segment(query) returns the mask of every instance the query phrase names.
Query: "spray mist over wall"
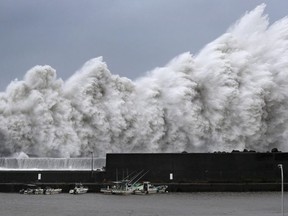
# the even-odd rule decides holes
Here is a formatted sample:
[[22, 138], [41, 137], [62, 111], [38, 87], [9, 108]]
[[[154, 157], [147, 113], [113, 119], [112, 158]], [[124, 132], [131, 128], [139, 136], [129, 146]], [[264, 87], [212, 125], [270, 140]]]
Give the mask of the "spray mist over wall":
[[0, 93], [0, 155], [4, 156], [19, 152], [46, 157], [65, 157], [88, 156], [92, 150], [96, 156], [104, 156], [108, 152], [186, 152], [228, 151], [246, 148], [264, 152], [275, 147], [284, 151], [288, 149], [288, 17], [284, 18], [270, 25], [267, 16], [262, 14], [266, 5], [261, 5], [252, 11], [246, 14], [224, 34], [208, 45], [196, 56], [186, 53], [179, 56], [163, 67], [155, 69], [139, 80], [134, 81], [111, 74], [101, 57], [90, 60], [66, 82], [56, 77], [56, 71], [49, 66], [37, 66], [28, 71], [23, 81], [13, 81], [4, 92]]

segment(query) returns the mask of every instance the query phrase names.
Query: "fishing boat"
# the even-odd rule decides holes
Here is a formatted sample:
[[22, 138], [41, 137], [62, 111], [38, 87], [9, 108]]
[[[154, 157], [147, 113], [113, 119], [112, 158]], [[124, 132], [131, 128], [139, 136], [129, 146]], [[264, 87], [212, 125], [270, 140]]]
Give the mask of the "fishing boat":
[[138, 195], [151, 194], [162, 193], [166, 191], [167, 187], [166, 185], [156, 186], [152, 185], [150, 182], [146, 181], [147, 182], [142, 182], [144, 183], [140, 186], [135, 190], [134, 189], [134, 194]]
[[28, 184], [25, 189], [22, 189], [18, 192], [21, 194], [27, 194], [31, 195], [33, 194], [37, 195], [45, 193], [43, 192], [45, 191], [41, 188], [33, 184]]
[[[101, 192], [105, 194], [125, 195], [129, 195], [134, 193], [134, 191], [138, 189], [139, 186], [142, 186], [137, 182], [149, 171], [145, 172], [143, 170], [137, 173], [132, 177], [131, 176], [133, 173], [129, 175], [125, 178], [120, 181], [116, 181], [110, 186], [105, 187], [107, 188], [101, 188], [100, 191]], [[131, 177], [131, 179], [128, 178]]]
[[167, 190], [168, 186], [166, 185], [159, 185], [161, 186], [157, 186], [158, 192], [159, 193], [167, 193], [168, 191]]
[[76, 184], [74, 188], [69, 190], [69, 193], [72, 194], [83, 194], [88, 192], [88, 187], [85, 187], [81, 184]]
[[60, 188], [56, 188], [46, 187], [44, 190], [44, 194], [47, 195], [58, 194], [62, 192], [62, 189]]
[[124, 180], [120, 182], [117, 182], [115, 186], [111, 188], [111, 193], [117, 195], [128, 195], [133, 194], [133, 193], [135, 189], [134, 185], [129, 182], [131, 181], [127, 180]]
[[112, 188], [109, 186], [105, 187], [107, 188], [101, 188], [100, 191], [101, 193], [108, 194], [112, 194]]

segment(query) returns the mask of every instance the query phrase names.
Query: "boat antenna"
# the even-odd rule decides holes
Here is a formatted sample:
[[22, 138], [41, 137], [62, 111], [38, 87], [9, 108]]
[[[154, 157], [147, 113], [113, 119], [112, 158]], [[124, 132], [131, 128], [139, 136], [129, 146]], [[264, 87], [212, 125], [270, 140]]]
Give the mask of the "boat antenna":
[[144, 176], [149, 172], [149, 170], [147, 171], [134, 182], [133, 185], [134, 185]]
[[129, 177], [135, 173], [135, 171], [126, 176], [123, 180], [127, 180]]
[[134, 176], [133, 177], [129, 182], [130, 183], [132, 183], [138, 176], [144, 172], [144, 170], [142, 170]]

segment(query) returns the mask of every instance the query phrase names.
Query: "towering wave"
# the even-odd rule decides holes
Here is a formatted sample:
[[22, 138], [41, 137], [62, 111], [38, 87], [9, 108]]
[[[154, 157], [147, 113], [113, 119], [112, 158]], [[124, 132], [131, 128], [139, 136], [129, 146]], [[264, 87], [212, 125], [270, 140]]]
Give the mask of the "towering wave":
[[111, 74], [101, 57], [90, 60], [66, 82], [58, 78], [54, 69], [49, 66], [37, 66], [28, 71], [23, 81], [13, 81], [0, 96], [0, 154], [3, 156], [21, 152], [47, 157], [64, 157], [87, 156], [92, 150], [95, 155], [103, 156], [108, 152], [196, 152], [241, 150], [245, 148], [263, 151], [276, 147], [284, 151], [288, 150], [288, 20], [286, 17], [270, 25], [267, 16], [263, 14], [265, 7], [264, 3], [245, 15], [223, 35], [208, 45], [197, 55], [193, 56], [189, 53], [182, 54], [163, 67], [155, 69], [142, 78], [134, 81]]

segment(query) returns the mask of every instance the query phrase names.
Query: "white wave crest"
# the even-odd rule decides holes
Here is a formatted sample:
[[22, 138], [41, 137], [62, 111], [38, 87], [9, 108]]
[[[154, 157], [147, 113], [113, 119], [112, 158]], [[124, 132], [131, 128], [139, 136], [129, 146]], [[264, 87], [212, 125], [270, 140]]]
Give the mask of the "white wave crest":
[[23, 81], [13, 81], [0, 96], [0, 155], [7, 155], [19, 152], [47, 157], [64, 157], [87, 156], [92, 150], [96, 156], [103, 156], [108, 152], [179, 152], [183, 151], [196, 152], [241, 150], [246, 148], [264, 152], [275, 147], [287, 152], [288, 124], [288, 18], [286, 17], [270, 25], [268, 18], [264, 13], [265, 5], [263, 4], [247, 13], [221, 36], [206, 46], [195, 56], [189, 53], [182, 54], [163, 67], [155, 69], [134, 82], [126, 78], [111, 74], [106, 64], [101, 57], [90, 60], [77, 72], [65, 82], [58, 78], [55, 70], [49, 66], [37, 66], [28, 71]]

